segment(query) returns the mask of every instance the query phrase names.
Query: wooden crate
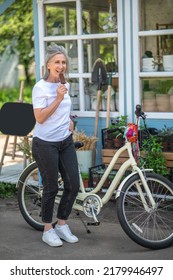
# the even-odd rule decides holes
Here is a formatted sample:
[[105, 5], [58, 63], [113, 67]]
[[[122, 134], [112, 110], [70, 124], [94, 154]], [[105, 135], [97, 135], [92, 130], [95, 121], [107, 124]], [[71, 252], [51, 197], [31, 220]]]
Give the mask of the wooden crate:
[[169, 168], [173, 168], [173, 152], [163, 152], [164, 155], [166, 159], [166, 166]]
[[[119, 150], [115, 149], [102, 149], [102, 162], [103, 164], [108, 165], [110, 162], [115, 153]], [[122, 164], [123, 163], [129, 158], [127, 151], [124, 151], [118, 159], [115, 165], [114, 164], [114, 169], [118, 170]]]
[[[102, 149], [102, 163], [108, 165], [110, 162], [113, 156], [117, 151], [117, 149]], [[166, 165], [169, 169], [173, 169], [173, 152], [163, 152], [164, 155], [166, 159]], [[119, 168], [125, 160], [126, 161], [128, 157], [129, 159], [127, 151], [124, 151], [121, 155], [114, 167], [114, 169], [119, 169]]]

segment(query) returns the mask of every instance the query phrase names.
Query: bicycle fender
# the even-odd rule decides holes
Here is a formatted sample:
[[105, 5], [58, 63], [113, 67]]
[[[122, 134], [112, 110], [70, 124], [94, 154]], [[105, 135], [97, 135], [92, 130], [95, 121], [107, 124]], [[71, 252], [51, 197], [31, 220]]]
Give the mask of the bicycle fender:
[[[134, 171], [131, 173], [126, 177], [125, 178], [121, 183], [118, 188], [116, 192], [116, 200], [120, 195], [121, 191], [124, 185], [127, 181], [128, 179], [129, 181], [129, 177], [130, 178], [138, 173], [137, 171]], [[144, 169], [145, 172], [153, 172], [153, 169]]]

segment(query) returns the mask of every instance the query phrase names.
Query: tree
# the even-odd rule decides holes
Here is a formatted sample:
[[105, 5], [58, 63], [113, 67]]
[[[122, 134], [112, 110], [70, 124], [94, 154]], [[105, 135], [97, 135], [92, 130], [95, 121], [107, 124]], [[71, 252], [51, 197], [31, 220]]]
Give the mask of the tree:
[[[29, 67], [34, 60], [34, 42], [33, 40], [34, 36], [33, 21], [33, 17], [32, 0], [16, 0], [0, 17], [0, 42], [1, 40], [0, 49], [0, 55], [2, 55], [8, 45], [11, 45], [11, 52], [14, 52], [14, 47], [17, 51], [19, 56], [19, 63], [24, 65], [25, 73], [27, 82], [30, 83]], [[13, 42], [15, 42], [15, 47], [13, 43]]]

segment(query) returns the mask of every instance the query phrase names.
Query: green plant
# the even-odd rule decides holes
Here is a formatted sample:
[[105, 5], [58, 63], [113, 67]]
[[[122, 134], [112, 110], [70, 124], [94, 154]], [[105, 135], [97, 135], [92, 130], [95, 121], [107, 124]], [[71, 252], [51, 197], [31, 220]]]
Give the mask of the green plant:
[[173, 136], [173, 127], [167, 127], [165, 124], [164, 127], [158, 131], [158, 137], [162, 137], [166, 138], [172, 136]]
[[153, 63], [153, 67], [154, 69], [156, 65], [160, 65], [161, 63], [160, 62], [160, 58], [159, 57], [155, 58], [153, 57], [153, 53], [151, 51], [147, 50], [146, 50], [142, 58], [144, 59], [147, 58], [153, 58], [152, 65]]
[[81, 176], [83, 181], [84, 186], [86, 189], [89, 185], [89, 174], [84, 172], [81, 172]]
[[81, 172], [81, 176], [83, 180], [88, 180], [89, 178], [89, 174], [84, 172]]
[[173, 152], [173, 127], [167, 127], [165, 124], [164, 127], [160, 130], [158, 132], [158, 138], [161, 143], [162, 143], [163, 147], [163, 151], [169, 151]]
[[141, 154], [139, 162], [140, 166], [144, 166], [146, 168], [150, 168], [154, 170], [154, 172], [155, 172], [161, 175], [165, 176], [169, 174], [169, 172], [166, 166], [166, 160], [163, 153], [163, 148], [161, 142], [159, 142], [159, 139], [155, 136], [151, 135], [150, 134], [149, 139], [143, 140], [142, 146], [141, 149]]
[[7, 183], [1, 182], [0, 185], [0, 198], [7, 198], [14, 197], [16, 193], [16, 185], [14, 184]]
[[117, 128], [121, 128], [122, 132], [118, 130], [114, 132], [113, 133], [113, 137], [115, 138], [119, 138], [117, 137], [123, 138], [123, 135], [127, 124], [128, 116], [126, 115], [123, 115], [116, 117], [116, 119], [112, 121], [112, 123], [109, 127], [110, 129]]

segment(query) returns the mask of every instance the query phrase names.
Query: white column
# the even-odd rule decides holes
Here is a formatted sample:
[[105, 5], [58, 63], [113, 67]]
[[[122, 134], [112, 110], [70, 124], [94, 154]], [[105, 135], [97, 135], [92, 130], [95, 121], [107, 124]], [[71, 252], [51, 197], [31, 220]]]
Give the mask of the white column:
[[140, 87], [140, 76], [139, 78], [140, 70], [140, 44], [139, 39], [140, 41], [139, 34], [139, 14], [140, 16], [139, 9], [139, 1], [137, 0], [133, 0], [133, 11], [132, 9], [133, 17], [133, 34], [132, 39], [133, 57], [133, 62], [132, 60], [133, 66], [133, 77], [132, 75], [133, 83], [133, 92], [134, 108], [137, 104], [141, 104]]
[[45, 54], [44, 37], [44, 25], [45, 27], [44, 20], [44, 11], [43, 2], [45, 1], [41, 0], [37, 0], [38, 8], [38, 18], [39, 34], [39, 43], [40, 51], [39, 55], [40, 57], [40, 77], [44, 76], [43, 75], [43, 71], [45, 66], [44, 64], [45, 58]]
[[126, 100], [125, 104], [126, 108], [126, 115], [128, 115], [128, 119], [130, 122], [133, 114], [133, 99], [132, 101], [133, 95], [133, 86], [132, 81], [133, 73], [132, 54], [132, 23], [131, 4], [131, 0], [125, 0], [124, 3], [124, 44], [125, 52], [124, 56], [125, 60], [124, 64], [125, 70], [124, 68], [125, 90], [125, 98]]
[[[83, 31], [82, 26], [82, 9], [81, 0], [77, 0], [76, 3], [77, 21], [77, 35], [82, 35]], [[78, 70], [79, 74], [81, 74], [83, 73], [84, 65], [83, 48], [83, 44], [82, 39], [78, 39]], [[79, 87], [80, 97], [79, 95], [80, 101], [79, 99], [80, 106], [80, 110], [83, 111], [84, 111], [85, 104], [84, 87], [84, 81], [83, 77], [80, 76], [79, 79]]]
[[119, 113], [120, 115], [124, 115], [125, 113], [124, 109], [125, 103], [124, 95], [125, 93], [125, 83], [124, 81], [125, 65], [124, 61], [125, 57], [124, 41], [124, 34], [123, 25], [124, 27], [123, 18], [123, 5], [122, 0], [117, 0], [117, 4], [118, 22], [117, 21], [118, 29], [118, 65], [119, 83]]

